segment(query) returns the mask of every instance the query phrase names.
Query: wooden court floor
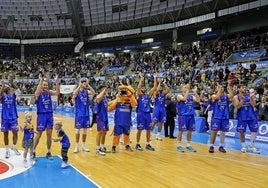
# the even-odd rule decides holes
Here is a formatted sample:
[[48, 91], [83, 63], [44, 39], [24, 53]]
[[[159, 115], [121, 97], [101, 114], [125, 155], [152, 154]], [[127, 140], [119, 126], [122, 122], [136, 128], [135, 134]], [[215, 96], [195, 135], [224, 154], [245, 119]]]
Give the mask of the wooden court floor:
[[[71, 164], [102, 187], [146, 187], [152, 187], [157, 188], [168, 187], [195, 188], [199, 187], [203, 188], [215, 187], [219, 188], [230, 187], [241, 187], [264, 188], [268, 186], [268, 157], [245, 153], [228, 149], [226, 155], [217, 151], [213, 154], [208, 153], [208, 146], [204, 144], [191, 143], [197, 149], [196, 153], [187, 152], [181, 153], [176, 150], [177, 144], [175, 140], [169, 139], [165, 139], [162, 141], [152, 140], [151, 145], [155, 147], [156, 151], [139, 151], [129, 152], [124, 150], [124, 146], [120, 145], [117, 149], [117, 153], [109, 153], [105, 156], [100, 156], [96, 154], [95, 149], [96, 125], [92, 131], [88, 131], [87, 145], [91, 151], [87, 153], [81, 151], [77, 154], [73, 154], [75, 133], [73, 124], [74, 124], [73, 118], [63, 116], [55, 115], [56, 119], [62, 120], [64, 129], [68, 135], [72, 144], [69, 153], [69, 160]], [[46, 152], [46, 136], [44, 132], [36, 151], [38, 156], [44, 156]], [[60, 155], [60, 143], [52, 143], [52, 155]], [[112, 138], [110, 130], [106, 138], [107, 148], [111, 149]], [[134, 149], [135, 143], [135, 131], [131, 133], [132, 146]], [[21, 144], [22, 134], [20, 131], [19, 138], [18, 148], [22, 149]], [[141, 139], [141, 145], [145, 147], [145, 131]], [[20, 113], [19, 123], [22, 124], [24, 120], [24, 115]], [[35, 124], [36, 118], [35, 113], [33, 113], [33, 121]], [[56, 137], [55, 130], [52, 137]], [[0, 147], [4, 147], [2, 140]]]

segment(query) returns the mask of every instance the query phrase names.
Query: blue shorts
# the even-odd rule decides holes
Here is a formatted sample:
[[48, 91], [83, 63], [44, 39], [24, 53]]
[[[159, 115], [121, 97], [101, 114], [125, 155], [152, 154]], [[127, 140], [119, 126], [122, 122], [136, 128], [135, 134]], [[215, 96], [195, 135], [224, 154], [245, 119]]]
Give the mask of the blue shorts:
[[126, 135], [129, 135], [130, 133], [130, 125], [115, 125], [114, 128], [114, 136], [118, 136], [122, 134], [122, 133]]
[[178, 125], [179, 131], [195, 131], [195, 120], [194, 115], [179, 115], [178, 118]]
[[242, 133], [246, 132], [247, 126], [248, 125], [250, 131], [253, 132], [257, 132], [258, 130], [258, 123], [257, 119], [251, 120], [239, 120], [238, 118], [237, 125], [237, 132], [242, 132]]
[[229, 131], [229, 120], [227, 119], [220, 119], [212, 118], [211, 123], [211, 130], [216, 131], [230, 132]]
[[78, 116], [80, 117], [75, 117], [75, 128], [78, 129], [86, 128], [90, 128], [90, 120], [89, 116]]
[[137, 128], [138, 130], [142, 130], [146, 129], [147, 130], [151, 130], [151, 124], [152, 120], [151, 119], [151, 115], [150, 113], [142, 112], [138, 112], [137, 115]]
[[53, 117], [53, 113], [46, 113], [42, 114], [38, 114], [37, 117], [37, 131], [44, 131], [48, 128], [49, 129], [53, 129], [53, 123], [54, 125]]
[[105, 122], [97, 118], [96, 123], [97, 121], [97, 131], [109, 131], [108, 121]]
[[18, 131], [18, 119], [17, 118], [13, 119], [9, 120], [11, 119], [2, 119], [1, 124], [1, 130], [2, 132], [11, 131]]
[[155, 107], [154, 109], [152, 118], [154, 122], [158, 122], [165, 123], [166, 121], [166, 112], [165, 108], [161, 108]]

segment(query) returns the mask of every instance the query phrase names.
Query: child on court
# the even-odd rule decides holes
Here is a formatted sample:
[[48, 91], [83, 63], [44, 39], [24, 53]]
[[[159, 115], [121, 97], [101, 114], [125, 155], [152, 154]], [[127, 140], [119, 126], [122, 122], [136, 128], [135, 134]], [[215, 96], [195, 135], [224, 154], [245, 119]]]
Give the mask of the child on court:
[[62, 128], [62, 122], [60, 121], [56, 121], [54, 125], [54, 129], [58, 132], [57, 133], [58, 138], [53, 138], [51, 139], [55, 142], [60, 142], [61, 144], [61, 149], [62, 163], [61, 168], [65, 168], [69, 166], [68, 157], [68, 151], [70, 147], [70, 143], [69, 139], [67, 135]]
[[32, 115], [30, 112], [26, 111], [25, 114], [25, 121], [23, 127], [20, 127], [21, 131], [23, 131], [23, 135], [22, 146], [24, 148], [23, 159], [24, 157], [23, 163], [25, 168], [29, 167], [28, 166], [27, 157], [28, 151], [30, 155], [29, 159], [30, 165], [31, 167], [34, 163], [33, 156], [34, 138], [34, 127], [32, 123]]

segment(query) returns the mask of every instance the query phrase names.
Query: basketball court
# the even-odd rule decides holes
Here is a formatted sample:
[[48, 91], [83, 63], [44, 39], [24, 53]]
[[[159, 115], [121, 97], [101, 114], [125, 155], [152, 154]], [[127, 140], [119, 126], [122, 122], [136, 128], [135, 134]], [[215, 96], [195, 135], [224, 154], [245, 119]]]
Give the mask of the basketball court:
[[[95, 148], [96, 125], [92, 131], [88, 131], [87, 145], [91, 152], [86, 152], [80, 151], [76, 154], [73, 153], [74, 145], [74, 136], [73, 119], [72, 115], [64, 115], [57, 114], [55, 116], [57, 120], [62, 120], [64, 128], [70, 139], [72, 144], [69, 153], [69, 160], [72, 165], [65, 169], [61, 169], [60, 147], [60, 143], [52, 143], [52, 153], [54, 156], [54, 160], [49, 160], [44, 157], [46, 152], [46, 136], [44, 133], [37, 148], [37, 160], [33, 167], [28, 168], [24, 168], [22, 156], [16, 156], [11, 150], [11, 156], [8, 160], [4, 158], [5, 151], [2, 141], [0, 147], [0, 174], [1, 188], [8, 188], [13, 187], [20, 188], [32, 188], [63, 187], [67, 188], [116, 187], [220, 187], [267, 187], [268, 162], [267, 158], [268, 154], [268, 148], [267, 143], [261, 142], [256, 142], [256, 147], [260, 149], [261, 154], [241, 153], [239, 140], [234, 138], [226, 138], [226, 145], [227, 154], [219, 153], [216, 146], [215, 154], [208, 153], [208, 148], [209, 134], [205, 133], [197, 133], [193, 134], [193, 141], [192, 145], [197, 149], [196, 153], [189, 152], [181, 153], [176, 150], [177, 143], [175, 139], [164, 138], [163, 141], [152, 140], [151, 144], [157, 150], [153, 152], [149, 150], [129, 152], [125, 150], [122, 144], [117, 148], [117, 153], [109, 153], [105, 156], [96, 155]], [[107, 148], [111, 148], [112, 139], [111, 135], [112, 124], [106, 138]], [[134, 129], [131, 134], [132, 147], [135, 148], [135, 124]], [[22, 153], [21, 143], [22, 133], [19, 133], [19, 140], [18, 147]], [[145, 148], [145, 133], [142, 133], [141, 144]], [[24, 119], [23, 114], [20, 114], [19, 122], [22, 123]], [[33, 123], [36, 119], [35, 112], [33, 112]], [[53, 137], [57, 136], [53, 131]], [[215, 144], [218, 145], [218, 137]], [[3, 138], [1, 134], [0, 139]]]

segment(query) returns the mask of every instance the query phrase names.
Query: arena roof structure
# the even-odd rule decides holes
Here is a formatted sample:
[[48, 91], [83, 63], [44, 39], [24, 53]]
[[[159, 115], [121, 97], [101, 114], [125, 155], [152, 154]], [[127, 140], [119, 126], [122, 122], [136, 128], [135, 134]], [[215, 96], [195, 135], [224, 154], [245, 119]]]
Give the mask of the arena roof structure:
[[208, 15], [211, 13], [216, 13], [218, 17], [221, 10], [223, 14], [229, 14], [244, 11], [253, 8], [259, 8], [268, 4], [267, 0], [259, 0], [257, 1], [247, 0], [167, 0], [0, 0], [0, 38], [11, 39], [20, 39], [59, 38], [67, 38], [72, 37], [79, 41], [84, 41], [95, 35], [116, 32], [120, 32], [124, 30], [133, 32], [137, 29], [144, 28], [148, 30], [150, 26], [158, 26], [164, 24], [172, 24], [182, 20], [194, 18], [199, 18], [203, 15]]

